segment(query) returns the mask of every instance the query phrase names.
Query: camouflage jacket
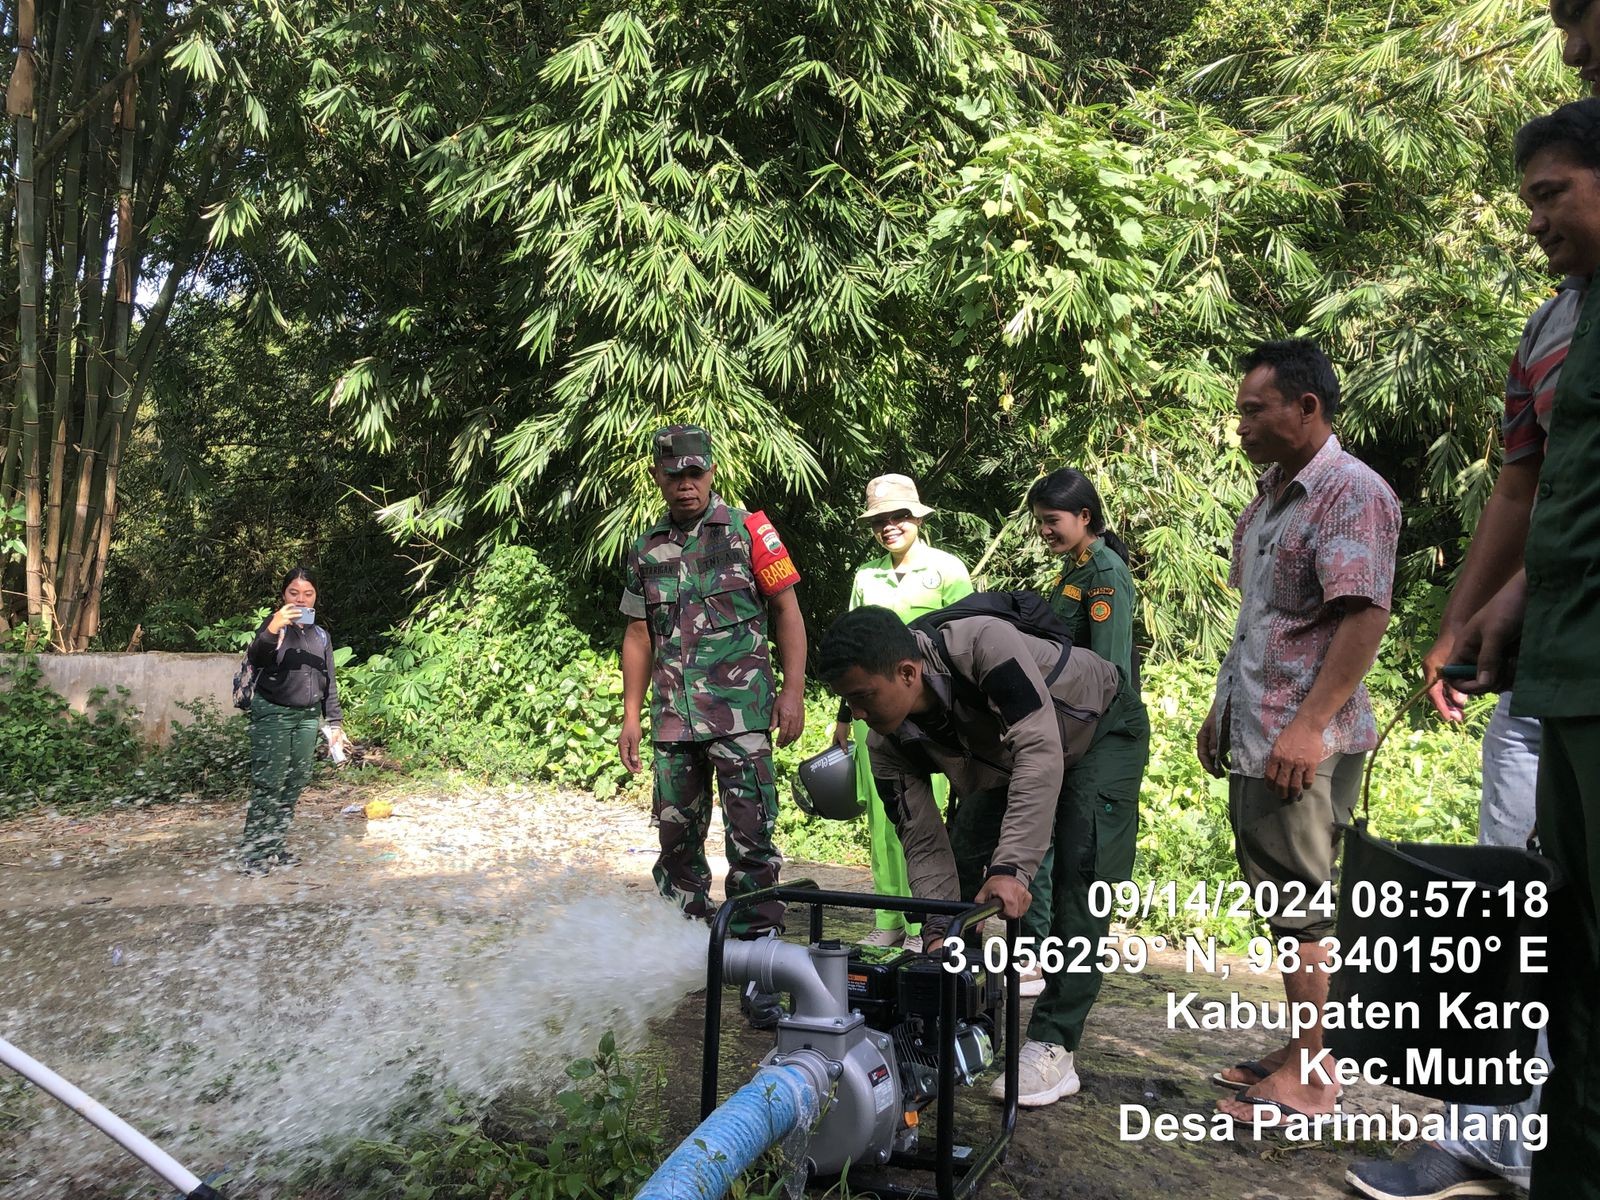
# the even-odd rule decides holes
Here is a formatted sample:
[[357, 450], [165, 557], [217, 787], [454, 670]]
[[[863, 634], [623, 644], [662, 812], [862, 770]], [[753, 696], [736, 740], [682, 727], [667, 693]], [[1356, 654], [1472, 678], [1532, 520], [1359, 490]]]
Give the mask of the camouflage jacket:
[[652, 643], [652, 739], [657, 742], [701, 741], [770, 728], [775, 692], [769, 645], [767, 604], [757, 584], [744, 510], [729, 507], [714, 493], [706, 513], [693, 529], [679, 529], [665, 516], [634, 543], [626, 559], [627, 581], [620, 608], [628, 618], [647, 621]]

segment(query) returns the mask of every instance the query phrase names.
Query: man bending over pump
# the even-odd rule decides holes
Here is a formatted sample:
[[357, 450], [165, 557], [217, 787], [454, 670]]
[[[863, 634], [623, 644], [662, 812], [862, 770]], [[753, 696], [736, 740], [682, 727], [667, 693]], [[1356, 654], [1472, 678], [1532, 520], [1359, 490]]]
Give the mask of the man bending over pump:
[[[1110, 919], [1092, 917], [1086, 900], [1095, 879], [1124, 880], [1131, 873], [1137, 817], [1135, 804], [1079, 804], [1068, 781], [1075, 769], [1096, 759], [1120, 713], [1138, 698], [1118, 669], [1089, 651], [1031, 635], [1003, 616], [958, 616], [938, 625], [936, 635], [909, 628], [889, 609], [865, 605], [838, 618], [823, 640], [817, 656], [820, 676], [866, 726], [874, 784], [905, 848], [912, 896], [934, 899], [999, 900], [1008, 919], [1020, 917], [1030, 902], [1029, 885], [1054, 838], [1052, 937], [1065, 947], [1106, 934]], [[1079, 1090], [1073, 1056], [1100, 983], [1100, 973], [1050, 974], [1031, 1018], [1021, 1061], [1020, 1104], [1044, 1106]], [[948, 829], [936, 809], [930, 779], [939, 773], [950, 779], [951, 815]], [[944, 923], [929, 920], [923, 933], [930, 950], [939, 947]], [[1001, 1099], [1004, 1080], [997, 1080], [992, 1095]]]

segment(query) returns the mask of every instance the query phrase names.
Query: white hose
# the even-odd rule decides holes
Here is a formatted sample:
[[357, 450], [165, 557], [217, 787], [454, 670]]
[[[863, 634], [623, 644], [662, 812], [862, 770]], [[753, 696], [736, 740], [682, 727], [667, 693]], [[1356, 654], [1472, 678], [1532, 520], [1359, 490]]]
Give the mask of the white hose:
[[16, 1072], [78, 1114], [128, 1151], [186, 1197], [202, 1186], [202, 1181], [122, 1119], [50, 1069], [0, 1038], [0, 1063]]

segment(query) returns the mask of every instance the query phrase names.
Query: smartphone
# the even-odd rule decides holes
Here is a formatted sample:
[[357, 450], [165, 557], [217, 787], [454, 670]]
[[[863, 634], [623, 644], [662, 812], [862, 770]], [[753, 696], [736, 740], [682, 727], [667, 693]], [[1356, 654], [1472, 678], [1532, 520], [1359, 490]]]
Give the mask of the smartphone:
[[1444, 665], [1440, 671], [1440, 678], [1447, 681], [1470, 681], [1476, 679], [1478, 674], [1477, 664], [1453, 663]]
[[301, 608], [294, 623], [303, 626], [312, 626], [315, 622], [315, 611], [314, 607]]

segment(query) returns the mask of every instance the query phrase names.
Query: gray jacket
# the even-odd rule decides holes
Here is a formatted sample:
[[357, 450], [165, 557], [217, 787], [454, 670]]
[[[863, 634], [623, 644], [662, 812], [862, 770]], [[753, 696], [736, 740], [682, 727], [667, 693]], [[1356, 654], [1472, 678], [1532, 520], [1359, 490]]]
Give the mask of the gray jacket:
[[1001, 618], [978, 616], [952, 621], [942, 628], [948, 661], [928, 636], [917, 631], [925, 681], [942, 708], [932, 713], [915, 715], [888, 737], [871, 732], [868, 745], [875, 785], [905, 849], [912, 895], [932, 899], [961, 899], [948, 831], [935, 806], [930, 780], [938, 772], [950, 778], [952, 801], [984, 790], [1005, 789], [1006, 809], [998, 844], [989, 863], [990, 873], [1012, 874], [1028, 886], [1051, 842], [1058, 800], [1066, 771], [1083, 757], [1095, 740], [1098, 724], [1117, 696], [1121, 682], [1117, 668], [1086, 649], [1075, 646], [1061, 672], [1047, 689], [1045, 679], [1061, 657], [1058, 644], [1029, 636]]

